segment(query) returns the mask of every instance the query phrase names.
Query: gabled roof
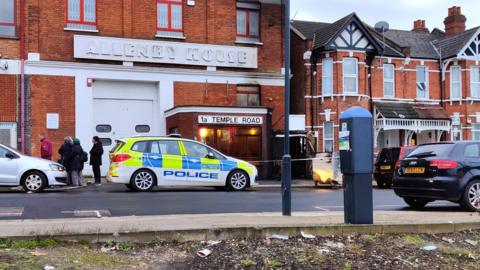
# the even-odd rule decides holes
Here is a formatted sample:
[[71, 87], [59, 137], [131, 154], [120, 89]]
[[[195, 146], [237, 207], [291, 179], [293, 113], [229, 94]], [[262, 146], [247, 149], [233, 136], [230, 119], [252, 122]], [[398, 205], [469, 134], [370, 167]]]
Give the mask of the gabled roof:
[[388, 31], [383, 35], [367, 24], [361, 21], [355, 13], [352, 13], [332, 23], [300, 21], [291, 21], [292, 27], [306, 38], [314, 41], [313, 49], [318, 50], [329, 49], [325, 47], [335, 39], [343, 29], [353, 21], [356, 22], [361, 29], [368, 38], [373, 40], [372, 43], [382, 49], [385, 56], [404, 57], [403, 48], [408, 48], [410, 51], [410, 57], [425, 59], [440, 59], [439, 53], [441, 53], [443, 59], [445, 59], [457, 56], [461, 51], [473, 37], [480, 27], [473, 28], [459, 34], [448, 36], [442, 30], [435, 28], [430, 32], [399, 30], [392, 29]]
[[341, 29], [343, 29], [355, 14], [356, 13], [352, 13], [348, 15], [327, 26], [326, 26], [315, 33], [313, 49], [316, 49], [321, 47], [324, 46], [336, 36]]
[[442, 58], [446, 59], [452, 57], [456, 56], [467, 44], [471, 40], [473, 36], [480, 28], [480, 27], [476, 27], [471, 29], [465, 31], [465, 32], [450, 36], [445, 37], [434, 41], [435, 46], [438, 48], [442, 55]]

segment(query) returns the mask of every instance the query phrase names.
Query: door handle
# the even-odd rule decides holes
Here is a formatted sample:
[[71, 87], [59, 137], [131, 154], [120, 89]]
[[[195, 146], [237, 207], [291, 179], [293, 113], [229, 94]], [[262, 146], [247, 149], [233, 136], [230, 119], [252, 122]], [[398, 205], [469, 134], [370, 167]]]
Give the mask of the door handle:
[[160, 157], [154, 156], [153, 156], [150, 158], [156, 160], [160, 159]]
[[197, 163], [200, 161], [196, 159], [191, 159], [190, 162]]

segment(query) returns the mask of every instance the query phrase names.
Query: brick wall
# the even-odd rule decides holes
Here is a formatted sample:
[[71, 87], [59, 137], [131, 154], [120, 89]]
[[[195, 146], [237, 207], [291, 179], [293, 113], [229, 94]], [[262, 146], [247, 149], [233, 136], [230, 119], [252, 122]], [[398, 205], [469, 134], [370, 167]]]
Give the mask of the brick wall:
[[0, 122], [17, 122], [17, 105], [16, 107], [17, 101], [17, 77], [14, 75], [0, 75]]
[[[156, 0], [139, 0], [127, 1], [109, 0], [97, 1], [97, 25], [98, 33], [90, 33], [64, 30], [66, 26], [66, 0], [39, 1], [29, 0], [26, 7], [28, 22], [27, 30], [29, 34], [28, 40], [28, 52], [40, 52], [42, 60], [73, 61], [73, 34], [81, 34], [155, 40], [156, 28]], [[185, 42], [202, 43], [237, 46], [236, 42], [236, 0], [209, 0], [207, 1], [196, 1], [194, 6], [183, 5], [184, 13], [184, 28]], [[280, 5], [262, 4], [261, 9], [261, 41], [264, 45], [240, 45], [244, 46], [254, 46], [258, 48], [258, 61], [259, 67], [257, 71], [268, 72], [280, 72], [283, 65], [282, 18], [282, 9]], [[170, 41], [183, 42], [175, 39]], [[78, 60], [84, 62], [89, 62], [85, 60]]]
[[[30, 76], [31, 107], [29, 116], [31, 128], [31, 154], [35, 156], [40, 156], [40, 143], [38, 137], [39, 133], [45, 133], [47, 138], [51, 140], [53, 144], [54, 160], [58, 159], [57, 151], [63, 142], [65, 136], [75, 136], [75, 103], [74, 99], [75, 95], [75, 81], [73, 77], [49, 76]], [[46, 129], [46, 113], [59, 113], [60, 122], [58, 130]]]
[[[237, 101], [236, 97], [237, 91], [237, 86], [233, 84], [221, 84], [203, 83], [205, 84], [182, 82], [175, 82], [174, 87], [174, 106], [195, 105], [224, 106], [237, 106]], [[260, 106], [270, 108], [272, 111], [272, 126], [273, 130], [282, 130], [284, 118], [283, 117], [284, 107], [283, 87], [273, 86], [266, 86], [262, 85], [260, 88]]]

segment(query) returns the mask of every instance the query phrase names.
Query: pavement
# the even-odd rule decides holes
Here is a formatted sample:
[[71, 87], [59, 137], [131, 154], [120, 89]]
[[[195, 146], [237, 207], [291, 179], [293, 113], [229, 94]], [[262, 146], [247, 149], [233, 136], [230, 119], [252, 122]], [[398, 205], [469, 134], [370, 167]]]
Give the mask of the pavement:
[[0, 238], [21, 237], [42, 237], [53, 236], [58, 238], [75, 239], [88, 239], [92, 241], [105, 241], [115, 239], [127, 239], [131, 241], [151, 241], [156, 238], [168, 240], [200, 240], [225, 239], [234, 237], [267, 236], [276, 233], [281, 233], [289, 235], [298, 235], [302, 231], [319, 235], [326, 235], [348, 233], [442, 233], [459, 231], [469, 229], [480, 229], [480, 213], [469, 213], [398, 211], [374, 211], [374, 225], [354, 225], [344, 224], [343, 212], [294, 212], [292, 216], [283, 216], [279, 213], [255, 213], [176, 215], [110, 217], [96, 218], [68, 219], [26, 220], [6, 220], [0, 221]]

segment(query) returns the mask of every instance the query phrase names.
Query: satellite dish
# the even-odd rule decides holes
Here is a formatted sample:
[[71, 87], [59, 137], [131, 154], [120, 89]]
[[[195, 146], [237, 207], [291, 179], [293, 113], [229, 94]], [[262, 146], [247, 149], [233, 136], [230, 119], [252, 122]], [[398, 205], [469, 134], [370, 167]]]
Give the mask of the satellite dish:
[[388, 23], [384, 21], [379, 21], [381, 22], [377, 22], [374, 27], [376, 31], [380, 33], [384, 33], [388, 31], [389, 29], [389, 25]]

